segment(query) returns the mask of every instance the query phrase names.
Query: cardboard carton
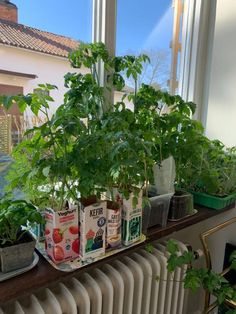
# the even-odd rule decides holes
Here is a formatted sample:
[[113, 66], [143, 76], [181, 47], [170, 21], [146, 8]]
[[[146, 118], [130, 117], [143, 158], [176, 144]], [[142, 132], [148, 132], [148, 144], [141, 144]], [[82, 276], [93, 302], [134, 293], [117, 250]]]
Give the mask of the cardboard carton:
[[55, 263], [59, 263], [65, 261], [74, 259], [79, 256], [79, 237], [78, 214], [78, 208], [73, 207], [70, 209], [59, 211], [55, 211], [52, 209], [47, 208], [45, 212], [45, 218], [46, 222], [45, 229], [45, 248], [48, 255]]
[[84, 206], [85, 205], [81, 204], [80, 211], [80, 256], [83, 260], [87, 258], [94, 258], [101, 255], [105, 254], [105, 245], [106, 223], [106, 202], [104, 201], [99, 202]]

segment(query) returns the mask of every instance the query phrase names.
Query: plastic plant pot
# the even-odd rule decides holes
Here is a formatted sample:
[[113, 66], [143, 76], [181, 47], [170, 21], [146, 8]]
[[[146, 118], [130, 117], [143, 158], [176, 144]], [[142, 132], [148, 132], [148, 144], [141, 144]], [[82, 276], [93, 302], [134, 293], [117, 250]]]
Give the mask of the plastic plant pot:
[[170, 206], [168, 219], [172, 221], [176, 221], [190, 215], [194, 213], [193, 201], [193, 197], [190, 193], [183, 191], [177, 191], [172, 197], [170, 202]]

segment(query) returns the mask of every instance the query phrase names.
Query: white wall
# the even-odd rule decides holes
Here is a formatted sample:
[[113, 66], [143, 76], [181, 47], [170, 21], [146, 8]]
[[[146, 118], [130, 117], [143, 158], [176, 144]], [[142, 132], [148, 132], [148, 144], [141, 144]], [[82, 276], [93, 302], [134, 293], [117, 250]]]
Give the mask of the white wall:
[[236, 0], [217, 0], [217, 6], [213, 47], [212, 63], [211, 67], [209, 95], [207, 112], [206, 129], [206, 134], [211, 138], [217, 138], [219, 139], [228, 146], [232, 146], [236, 145], [236, 63], [236, 42], [235, 38], [236, 30]]
[[[69, 72], [78, 72], [78, 70], [71, 67], [67, 59], [34, 52], [28, 50], [0, 45], [0, 69], [11, 71], [37, 75], [37, 79], [32, 79], [2, 74], [0, 74], [0, 84], [22, 86], [24, 94], [32, 92], [34, 88], [36, 88], [39, 83], [49, 83], [57, 86], [59, 90], [50, 91], [50, 96], [54, 98], [55, 102], [51, 104], [50, 112], [54, 112], [57, 106], [61, 105], [63, 102], [63, 96], [66, 91], [64, 84], [64, 75]], [[125, 93], [116, 91], [114, 97], [114, 102], [121, 101], [122, 97]], [[126, 97], [125, 102], [128, 108], [133, 108], [133, 107]], [[28, 119], [32, 119], [32, 114], [28, 110], [27, 113]], [[87, 73], [87, 69], [80, 69], [80, 72]]]
[[[51, 107], [51, 111], [54, 111], [56, 107], [63, 103], [63, 96], [67, 89], [64, 86], [64, 75], [68, 72], [75, 72], [78, 70], [71, 68], [71, 67], [67, 59], [34, 52], [27, 50], [0, 45], [0, 69], [11, 71], [37, 75], [37, 79], [29, 79], [13, 76], [0, 74], [0, 84], [11, 85], [23, 86], [24, 94], [31, 92], [36, 88], [38, 84], [43, 83], [48, 83], [56, 85], [58, 88], [58, 90], [53, 91], [49, 94], [54, 98], [55, 102]], [[86, 72], [83, 69], [82, 72]]]
[[[121, 102], [122, 100], [123, 95], [124, 97], [124, 92], [120, 91], [115, 91], [114, 96], [114, 103]], [[132, 102], [129, 101], [127, 97], [126, 96], [124, 100], [123, 98], [123, 101], [128, 109], [133, 110], [133, 106], [134, 107]]]

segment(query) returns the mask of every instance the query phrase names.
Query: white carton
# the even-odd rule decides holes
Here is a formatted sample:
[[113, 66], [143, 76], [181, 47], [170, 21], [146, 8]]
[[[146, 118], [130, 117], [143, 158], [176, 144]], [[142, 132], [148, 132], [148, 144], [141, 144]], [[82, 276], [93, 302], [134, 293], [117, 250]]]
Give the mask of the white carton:
[[121, 213], [122, 211], [120, 207], [116, 208], [114, 208], [114, 204], [113, 203], [108, 201], [107, 204], [107, 227], [106, 244], [106, 248], [107, 250], [120, 247], [121, 245]]
[[73, 208], [59, 211], [55, 211], [49, 208], [46, 208], [45, 213], [45, 218], [46, 222], [45, 229], [45, 245], [46, 251], [49, 257], [56, 263], [58, 263], [77, 258], [79, 255], [79, 237], [78, 214], [78, 208], [74, 207]]
[[101, 255], [105, 254], [105, 244], [106, 222], [106, 201], [102, 202], [96, 203], [86, 206], [81, 205], [80, 212], [80, 256], [83, 260], [89, 258], [94, 258]]
[[117, 190], [118, 189], [114, 189], [114, 193], [116, 202], [120, 203], [122, 207], [122, 244], [126, 246], [127, 246], [141, 239], [142, 229], [142, 192], [141, 190], [138, 196], [138, 202], [135, 208], [133, 206], [133, 197], [134, 197], [133, 193], [131, 193], [128, 200], [125, 199]]

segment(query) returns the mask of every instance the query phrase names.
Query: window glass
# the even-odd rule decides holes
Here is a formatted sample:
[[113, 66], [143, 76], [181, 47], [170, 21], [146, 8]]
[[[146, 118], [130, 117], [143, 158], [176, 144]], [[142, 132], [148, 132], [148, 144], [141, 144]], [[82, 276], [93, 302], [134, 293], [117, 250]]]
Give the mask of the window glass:
[[[117, 13], [117, 36], [116, 51], [117, 55], [132, 54], [137, 55], [141, 53], [147, 54], [151, 61], [149, 65], [145, 65], [143, 73], [139, 80], [139, 84], [143, 83], [152, 84], [155, 88], [168, 90], [175, 94], [177, 84], [171, 91], [171, 80], [177, 80], [179, 57], [180, 45], [179, 43], [181, 30], [181, 19], [182, 11], [180, 10], [181, 0], [176, 1], [170, 0], [155, 0], [139, 1], [131, 0], [127, 1], [123, 0], [118, 0]], [[132, 83], [127, 79], [127, 85], [132, 87]], [[178, 13], [179, 21], [175, 19], [176, 13]]]

